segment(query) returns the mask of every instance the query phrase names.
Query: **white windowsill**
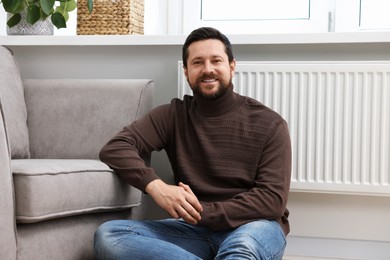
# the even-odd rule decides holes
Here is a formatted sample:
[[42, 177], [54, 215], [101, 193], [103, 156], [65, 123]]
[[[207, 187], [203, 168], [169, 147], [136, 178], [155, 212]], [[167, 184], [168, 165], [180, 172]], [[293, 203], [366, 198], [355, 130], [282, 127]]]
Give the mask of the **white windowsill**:
[[[183, 35], [98, 35], [94, 36], [80, 35], [74, 36], [0, 36], [0, 45], [13, 46], [115, 46], [138, 45], [182, 45], [187, 37]], [[233, 45], [260, 44], [316, 44], [339, 43], [379, 43], [390, 42], [390, 32], [354, 32], [350, 33], [313, 33], [291, 34], [271, 34], [237, 35], [228, 35]]]

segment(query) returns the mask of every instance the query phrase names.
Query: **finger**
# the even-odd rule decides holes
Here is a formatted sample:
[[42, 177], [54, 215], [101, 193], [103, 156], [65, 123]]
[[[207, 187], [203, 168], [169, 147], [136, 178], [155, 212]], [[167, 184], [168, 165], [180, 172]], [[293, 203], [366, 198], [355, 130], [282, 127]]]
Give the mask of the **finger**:
[[190, 224], [197, 224], [200, 219], [198, 219], [191, 215], [185, 208], [181, 207], [179, 207], [176, 212], [180, 215], [180, 219], [181, 218], [186, 222]]
[[182, 187], [185, 191], [191, 195], [190, 197], [188, 196], [186, 196], [186, 200], [195, 208], [197, 212], [202, 212], [203, 210], [203, 209], [195, 194], [193, 192], [189, 186], [181, 182], [179, 182], [179, 186]]
[[195, 194], [194, 194], [189, 186], [190, 185], [187, 185], [181, 182], [179, 182], [179, 186], [183, 188], [184, 188], [184, 190], [195, 196]]
[[203, 208], [198, 199], [192, 191], [188, 185], [185, 185], [188, 187], [187, 190], [185, 190], [187, 193], [185, 197], [187, 202], [190, 203], [193, 208], [195, 208], [196, 211], [200, 213], [201, 212], [203, 211]]
[[184, 209], [185, 213], [189, 215], [194, 219], [197, 221], [199, 221], [201, 218], [201, 216], [197, 209], [192, 206], [191, 204], [186, 201], [187, 202], [182, 203], [181, 207]]
[[[174, 186], [170, 186], [175, 189], [174, 196], [169, 196], [162, 200], [157, 200], [161, 203], [159, 205], [167, 211], [171, 217], [178, 219], [179, 218], [184, 218], [187, 222], [192, 223], [196, 222], [200, 220], [200, 213], [187, 201], [196, 201], [197, 203], [197, 198], [193, 195], [189, 193], [183, 188], [178, 188]], [[158, 198], [161, 199], [161, 197]]]
[[181, 218], [180, 214], [175, 210], [173, 209], [169, 211], [168, 210], [168, 214], [173, 218], [177, 219]]

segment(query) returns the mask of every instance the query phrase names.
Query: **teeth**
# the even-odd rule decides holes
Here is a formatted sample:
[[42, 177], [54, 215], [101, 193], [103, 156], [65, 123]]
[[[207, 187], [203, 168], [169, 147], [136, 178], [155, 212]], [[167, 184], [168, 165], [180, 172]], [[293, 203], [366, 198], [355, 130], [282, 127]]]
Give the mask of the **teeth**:
[[202, 81], [207, 82], [213, 82], [217, 80], [213, 79], [205, 79]]

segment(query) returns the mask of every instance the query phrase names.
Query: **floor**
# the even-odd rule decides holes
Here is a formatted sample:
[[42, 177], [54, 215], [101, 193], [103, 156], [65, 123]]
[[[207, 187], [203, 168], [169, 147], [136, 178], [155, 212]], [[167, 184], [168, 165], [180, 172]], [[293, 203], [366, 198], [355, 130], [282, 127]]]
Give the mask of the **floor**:
[[[345, 260], [347, 259], [339, 258], [328, 258], [314, 257], [310, 257], [294, 256], [285, 256], [284, 255], [283, 260]], [[350, 258], [349, 260], [351, 260]]]

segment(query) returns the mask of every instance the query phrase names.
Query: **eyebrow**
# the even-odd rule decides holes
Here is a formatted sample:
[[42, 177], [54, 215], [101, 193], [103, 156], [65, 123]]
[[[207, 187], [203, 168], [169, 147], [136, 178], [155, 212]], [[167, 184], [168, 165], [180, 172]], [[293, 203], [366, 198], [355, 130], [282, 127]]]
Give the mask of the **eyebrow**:
[[[212, 55], [211, 58], [215, 59], [216, 58], [220, 58], [224, 60], [223, 56], [219, 55]], [[197, 56], [193, 58], [192, 57], [191, 61], [199, 59], [204, 59], [204, 57], [202, 56]]]

